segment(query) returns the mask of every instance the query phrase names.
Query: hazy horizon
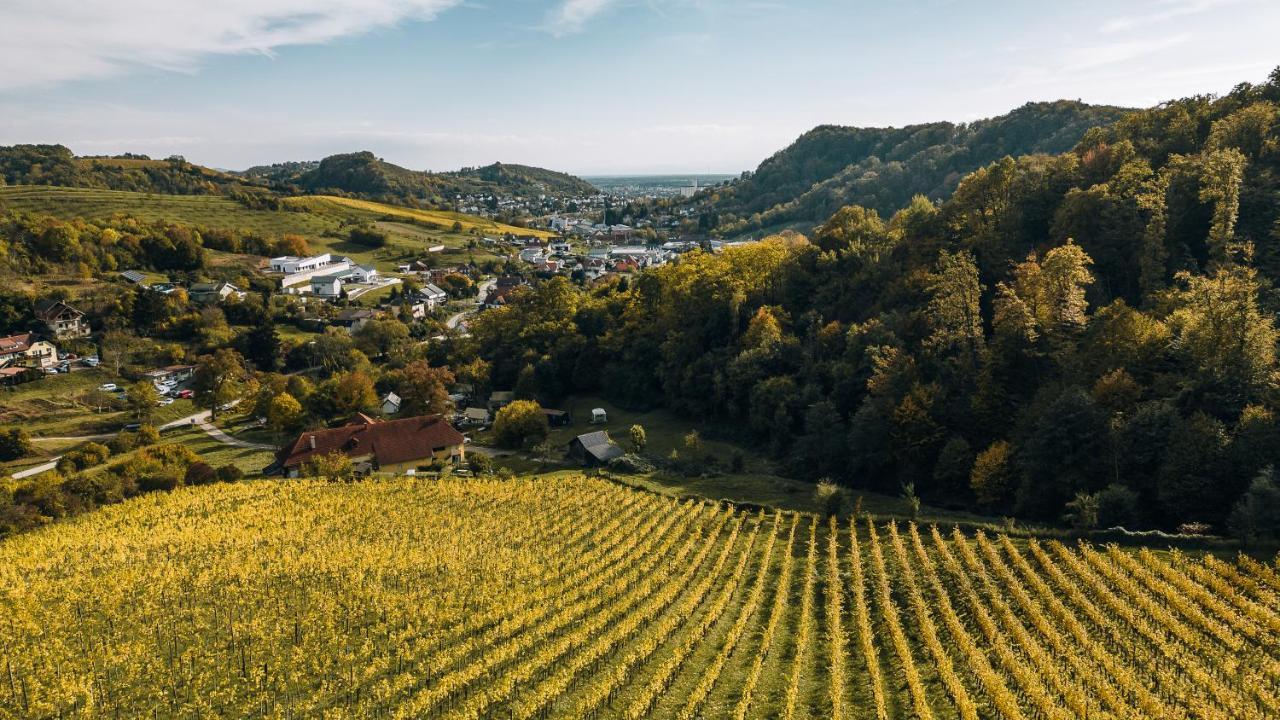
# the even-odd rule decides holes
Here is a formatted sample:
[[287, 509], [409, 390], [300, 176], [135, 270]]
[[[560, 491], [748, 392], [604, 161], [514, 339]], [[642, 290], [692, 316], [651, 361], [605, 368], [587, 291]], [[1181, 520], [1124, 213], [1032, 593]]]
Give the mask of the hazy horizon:
[[1280, 6], [1266, 0], [1089, 0], [1068, 4], [1020, 4], [994, 1], [908, 0], [891, 4], [829, 0], [782, 3], [766, 0], [513, 0], [485, 3], [456, 0], [239, 0], [213, 4], [153, 0], [13, 0], [0, 7], [0, 143], [62, 143], [80, 154], [180, 154], [199, 164], [235, 169], [367, 149], [404, 168], [441, 171], [500, 162], [545, 167], [579, 175], [734, 174], [751, 169], [815, 125], [894, 126], [944, 120], [963, 122], [1003, 114], [1027, 102], [1063, 99], [1135, 107], [1200, 93], [1225, 93], [1240, 81], [1259, 82], [1280, 62], [1274, 39]]

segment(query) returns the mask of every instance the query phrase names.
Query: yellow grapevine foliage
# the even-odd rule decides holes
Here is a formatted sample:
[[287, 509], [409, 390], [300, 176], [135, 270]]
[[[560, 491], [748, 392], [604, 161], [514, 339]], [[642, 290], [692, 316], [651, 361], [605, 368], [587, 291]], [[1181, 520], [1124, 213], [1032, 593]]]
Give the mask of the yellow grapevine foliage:
[[0, 718], [549, 718], [891, 717], [912, 718], [1265, 718], [1280, 715], [1280, 573], [1271, 562], [1033, 541], [788, 512], [747, 512], [708, 502], [683, 501], [583, 477], [505, 481], [404, 479], [347, 484], [266, 481], [201, 487], [142, 497], [0, 543]]

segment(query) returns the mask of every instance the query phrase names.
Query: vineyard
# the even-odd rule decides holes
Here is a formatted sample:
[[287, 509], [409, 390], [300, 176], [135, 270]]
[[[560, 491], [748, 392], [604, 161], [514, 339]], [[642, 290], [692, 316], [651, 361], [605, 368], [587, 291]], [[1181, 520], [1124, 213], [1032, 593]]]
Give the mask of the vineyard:
[[352, 484], [249, 482], [149, 495], [0, 543], [0, 718], [268, 717], [485, 718], [1220, 718], [1275, 717], [1280, 709], [1280, 575], [1274, 564], [970, 534], [932, 527], [741, 510], [628, 490], [597, 479], [564, 481], [404, 480]]

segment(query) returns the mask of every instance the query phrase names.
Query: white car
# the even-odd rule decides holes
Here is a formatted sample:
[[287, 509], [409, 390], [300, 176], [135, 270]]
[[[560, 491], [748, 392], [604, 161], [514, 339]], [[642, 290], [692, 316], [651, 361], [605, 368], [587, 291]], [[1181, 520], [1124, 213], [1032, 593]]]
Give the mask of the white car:
[[106, 392], [113, 392], [119, 390], [119, 387], [114, 383], [104, 383], [99, 386], [98, 390]]
[[159, 399], [158, 404], [160, 406], [166, 406], [172, 404], [175, 400], [172, 398], [166, 398]]

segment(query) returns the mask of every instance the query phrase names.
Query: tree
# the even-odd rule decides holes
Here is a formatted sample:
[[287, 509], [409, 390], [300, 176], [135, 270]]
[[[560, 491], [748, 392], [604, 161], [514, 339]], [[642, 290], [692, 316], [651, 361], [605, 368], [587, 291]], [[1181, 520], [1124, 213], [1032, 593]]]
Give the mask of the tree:
[[140, 421], [145, 421], [152, 416], [159, 401], [159, 394], [152, 382], [144, 380], [131, 384], [127, 390], [126, 397], [132, 416]]
[[0, 461], [16, 460], [32, 453], [33, 447], [30, 437], [25, 429], [13, 427], [15, 428], [0, 429]]
[[1092, 530], [1098, 527], [1099, 519], [1099, 499], [1097, 495], [1083, 492], [1079, 492], [1065, 506], [1067, 512], [1064, 516], [1065, 521], [1077, 530]]
[[498, 444], [508, 447], [519, 447], [529, 438], [540, 440], [547, 437], [549, 430], [546, 416], [537, 402], [526, 400], [516, 400], [498, 410], [494, 420], [493, 431]]
[[303, 409], [300, 403], [291, 395], [284, 393], [273, 396], [269, 403], [266, 415], [268, 425], [280, 438], [296, 427], [303, 415]]
[[371, 358], [384, 357], [389, 356], [401, 348], [407, 343], [410, 336], [409, 329], [405, 324], [394, 318], [379, 318], [371, 320], [360, 327], [353, 335], [355, 346]]
[[427, 414], [441, 414], [449, 411], [453, 404], [449, 397], [449, 388], [456, 382], [453, 373], [447, 368], [432, 368], [425, 360], [418, 360], [410, 363], [400, 370], [389, 374], [393, 387], [401, 399], [401, 415], [408, 416]]
[[822, 515], [829, 517], [838, 514], [844, 505], [845, 493], [841, 487], [828, 478], [822, 478], [815, 486], [815, 504]]
[[634, 424], [630, 427], [629, 434], [630, 440], [633, 448], [636, 453], [642, 453], [647, 443], [647, 437], [645, 429], [642, 425]]
[[249, 360], [260, 370], [266, 372], [274, 372], [279, 370], [283, 363], [283, 354], [281, 341], [274, 324], [268, 321], [255, 327], [246, 334], [243, 339], [243, 348], [245, 357]]
[[372, 379], [362, 371], [354, 371], [340, 375], [333, 384], [331, 395], [334, 413], [338, 416], [346, 416], [361, 412], [370, 411], [378, 405], [378, 399]]
[[211, 417], [215, 420], [220, 409], [240, 397], [252, 376], [245, 364], [244, 358], [233, 349], [225, 348], [200, 358], [192, 382], [197, 404], [210, 409]]
[[955, 352], [959, 354], [961, 364], [970, 372], [974, 371], [984, 348], [983, 324], [980, 308], [981, 295], [985, 288], [980, 282], [977, 265], [972, 254], [966, 250], [953, 253], [943, 250], [939, 255], [935, 273], [930, 276], [930, 298], [928, 311], [932, 332], [925, 345], [939, 352]]
[[1232, 401], [1242, 405], [1257, 397], [1260, 391], [1270, 384], [1275, 365], [1277, 334], [1273, 318], [1260, 309], [1258, 300], [1259, 284], [1256, 270], [1241, 266], [1221, 267], [1208, 277], [1182, 272], [1175, 277], [1183, 287], [1176, 297], [1180, 307], [1172, 314], [1171, 322], [1182, 349], [1194, 363], [1194, 370], [1205, 380], [1222, 388]]
[[1276, 483], [1274, 469], [1268, 466], [1254, 478], [1247, 492], [1237, 501], [1227, 522], [1232, 534], [1246, 543], [1252, 543], [1262, 539], [1273, 539], [1280, 538], [1280, 485]]
[[124, 367], [131, 363], [133, 355], [138, 352], [145, 346], [145, 342], [132, 333], [121, 330], [110, 330], [105, 333], [100, 342], [100, 360], [113, 370], [114, 374], [119, 375]]
[[1208, 239], [1210, 262], [1223, 263], [1228, 260], [1228, 249], [1235, 236], [1234, 232], [1240, 206], [1240, 188], [1247, 160], [1240, 151], [1233, 148], [1204, 153], [1201, 159], [1201, 185], [1199, 197], [1202, 202], [1212, 202], [1214, 207]]
[[1016, 475], [1013, 468], [1011, 446], [1007, 441], [996, 441], [976, 456], [970, 475], [970, 485], [979, 503], [988, 508], [997, 509], [1003, 507], [1007, 504], [1015, 484]]

